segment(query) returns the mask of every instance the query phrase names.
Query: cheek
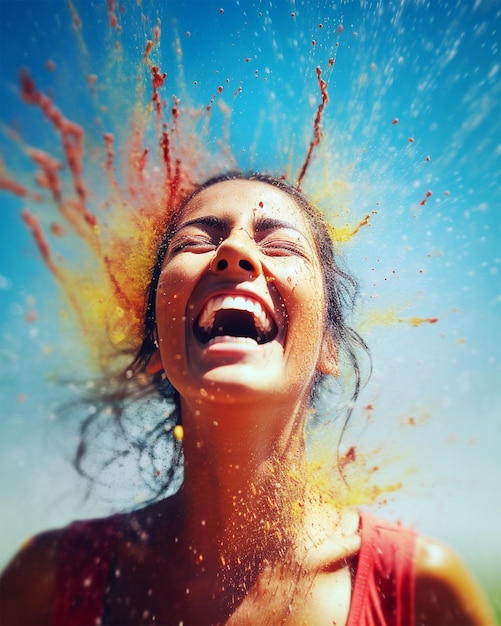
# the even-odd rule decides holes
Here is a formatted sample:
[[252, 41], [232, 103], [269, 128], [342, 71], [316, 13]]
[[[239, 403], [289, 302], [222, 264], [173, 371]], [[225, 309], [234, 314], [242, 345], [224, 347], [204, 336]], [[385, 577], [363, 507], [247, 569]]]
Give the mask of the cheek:
[[326, 303], [323, 285], [316, 272], [302, 269], [302, 275], [297, 275], [290, 292], [290, 297], [288, 305], [289, 319], [289, 327], [299, 358], [304, 358], [306, 352], [316, 359], [316, 345], [319, 351], [324, 332], [324, 324]]
[[185, 316], [185, 306], [183, 302], [182, 292], [179, 288], [179, 282], [170, 271], [161, 276], [158, 286], [156, 300], [156, 313], [158, 337], [161, 344], [167, 345], [179, 352], [180, 340], [183, 335], [182, 329], [184, 328]]

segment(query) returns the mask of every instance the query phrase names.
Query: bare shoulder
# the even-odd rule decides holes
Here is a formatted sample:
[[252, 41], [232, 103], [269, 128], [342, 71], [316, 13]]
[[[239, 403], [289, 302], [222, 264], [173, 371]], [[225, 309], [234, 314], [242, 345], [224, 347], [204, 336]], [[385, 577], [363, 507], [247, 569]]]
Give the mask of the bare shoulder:
[[478, 583], [461, 559], [452, 548], [438, 541], [423, 537], [419, 537], [417, 542], [416, 565], [416, 626], [433, 626], [437, 624], [444, 626], [494, 626], [494, 618], [488, 603]]
[[11, 561], [0, 577], [0, 623], [5, 626], [50, 624], [52, 599], [54, 597], [61, 531], [52, 531], [38, 535], [27, 541]]

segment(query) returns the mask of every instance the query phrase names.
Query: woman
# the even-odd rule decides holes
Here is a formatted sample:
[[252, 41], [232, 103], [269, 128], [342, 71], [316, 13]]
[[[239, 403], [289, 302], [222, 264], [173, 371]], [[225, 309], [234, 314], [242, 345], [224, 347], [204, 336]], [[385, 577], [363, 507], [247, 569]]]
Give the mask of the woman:
[[202, 185], [169, 219], [151, 285], [143, 346], [126, 377], [147, 376], [165, 385], [165, 377], [175, 390], [178, 423], [173, 436], [183, 440], [184, 482], [178, 493], [131, 514], [72, 525], [68, 529], [39, 535], [13, 559], [2, 580], [2, 619], [5, 624], [313, 624], [361, 626], [370, 624], [431, 625], [493, 623], [481, 591], [456, 556], [447, 547], [354, 511], [338, 509], [335, 502], [327, 501], [306, 471], [304, 424], [322, 379], [337, 375], [340, 350], [348, 354], [359, 377], [354, 346], [363, 344], [343, 320], [341, 285], [348, 279], [336, 266], [328, 231], [320, 215], [298, 191], [281, 180], [233, 173]]

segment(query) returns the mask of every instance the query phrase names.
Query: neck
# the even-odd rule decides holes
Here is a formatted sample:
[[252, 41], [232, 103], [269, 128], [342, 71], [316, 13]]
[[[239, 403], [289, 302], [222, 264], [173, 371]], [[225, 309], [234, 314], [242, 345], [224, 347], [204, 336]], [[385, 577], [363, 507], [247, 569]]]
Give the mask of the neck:
[[273, 551], [270, 541], [281, 539], [292, 530], [290, 522], [292, 509], [298, 510], [297, 503], [303, 496], [298, 492], [302, 483], [297, 477], [304, 479], [305, 452], [303, 431], [305, 410], [301, 407], [294, 410], [282, 413], [274, 407], [274, 415], [270, 415], [270, 407], [248, 410], [243, 406], [235, 407], [197, 406], [196, 416], [189, 406], [183, 405], [182, 412], [185, 433], [183, 443], [185, 462], [185, 477], [180, 495], [183, 504], [185, 536], [190, 545], [197, 544], [200, 552], [220, 562], [227, 561], [235, 550], [241, 555], [246, 542], [255, 554], [257, 542]]

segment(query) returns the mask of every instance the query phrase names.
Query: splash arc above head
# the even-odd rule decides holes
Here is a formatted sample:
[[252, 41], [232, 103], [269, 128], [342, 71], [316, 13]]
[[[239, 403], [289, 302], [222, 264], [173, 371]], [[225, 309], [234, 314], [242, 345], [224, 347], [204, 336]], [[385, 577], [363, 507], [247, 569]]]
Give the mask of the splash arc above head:
[[[368, 356], [367, 344], [347, 323], [358, 293], [356, 280], [340, 267], [337, 247], [323, 213], [287, 180], [261, 173], [228, 171], [198, 185], [166, 211], [149, 280], [144, 308], [142, 335], [133, 361], [116, 376], [106, 375], [105, 383], [94, 387], [89, 399], [95, 410], [81, 423], [79, 444], [73, 462], [78, 472], [96, 485], [97, 468], [113, 467], [118, 460], [135, 452], [142, 483], [148, 494], [142, 501], [152, 502], [175, 490], [185, 471], [187, 440], [181, 441], [179, 425], [189, 432], [188, 415], [204, 412], [206, 423], [220, 423], [223, 411], [241, 416], [248, 409], [248, 427], [258, 425], [257, 415], [269, 415], [271, 406], [300, 433], [308, 408], [315, 408], [325, 384], [332, 383], [337, 397], [335, 415], [342, 435], [361, 385], [361, 359]], [[111, 428], [115, 427], [121, 450], [112, 449], [104, 462], [100, 459], [96, 442]], [[136, 400], [150, 404], [139, 412], [145, 418], [141, 427]], [[160, 393], [167, 404], [156, 402]], [[284, 428], [278, 418], [276, 427]], [[109, 449], [104, 441], [100, 449]], [[243, 416], [238, 423], [244, 428]]]

